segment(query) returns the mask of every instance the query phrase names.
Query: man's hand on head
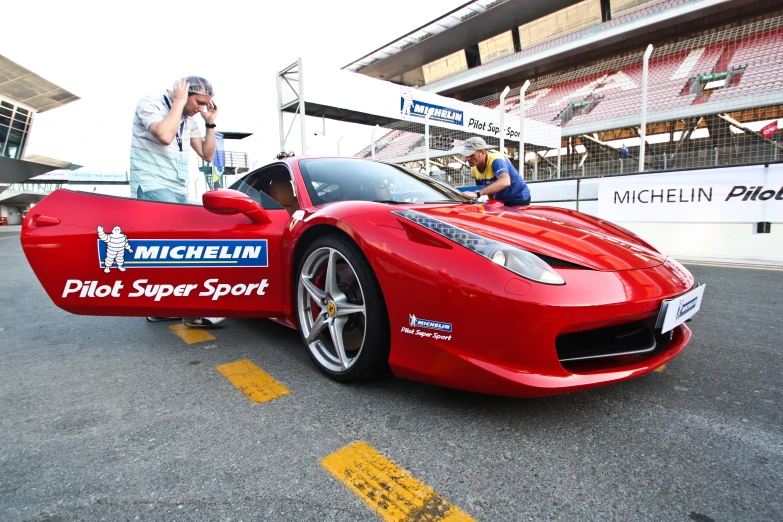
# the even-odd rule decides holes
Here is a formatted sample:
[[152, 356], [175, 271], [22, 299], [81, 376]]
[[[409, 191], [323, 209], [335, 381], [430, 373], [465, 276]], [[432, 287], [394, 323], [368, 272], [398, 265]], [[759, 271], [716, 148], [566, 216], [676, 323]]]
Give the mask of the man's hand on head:
[[174, 82], [173, 91], [167, 90], [168, 95], [171, 100], [172, 107], [179, 105], [180, 107], [184, 107], [188, 99], [188, 90], [190, 85], [184, 77]]
[[213, 100], [206, 106], [206, 110], [200, 112], [204, 120], [208, 124], [214, 124], [218, 113], [218, 109]]

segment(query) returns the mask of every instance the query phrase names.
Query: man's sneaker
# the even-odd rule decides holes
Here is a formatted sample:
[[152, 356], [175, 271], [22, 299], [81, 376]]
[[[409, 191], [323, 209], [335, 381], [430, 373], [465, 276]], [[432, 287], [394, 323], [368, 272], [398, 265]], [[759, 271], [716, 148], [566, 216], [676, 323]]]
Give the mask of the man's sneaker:
[[146, 317], [146, 320], [150, 322], [157, 322], [170, 321], [182, 319], [179, 317]]
[[217, 317], [204, 317], [200, 318], [184, 318], [183, 321], [186, 326], [193, 327], [199, 327], [206, 328], [213, 327], [217, 326], [225, 320], [225, 318]]

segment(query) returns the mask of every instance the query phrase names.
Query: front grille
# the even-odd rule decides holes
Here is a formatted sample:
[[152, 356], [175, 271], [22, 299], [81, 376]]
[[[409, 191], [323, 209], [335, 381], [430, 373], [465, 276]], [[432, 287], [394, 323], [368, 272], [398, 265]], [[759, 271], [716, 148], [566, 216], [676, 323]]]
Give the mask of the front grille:
[[665, 348], [671, 340], [672, 332], [661, 334], [660, 330], [655, 329], [655, 318], [608, 327], [564, 334], [556, 337], [556, 352], [561, 363], [586, 362], [595, 359], [628, 355], [644, 355]]

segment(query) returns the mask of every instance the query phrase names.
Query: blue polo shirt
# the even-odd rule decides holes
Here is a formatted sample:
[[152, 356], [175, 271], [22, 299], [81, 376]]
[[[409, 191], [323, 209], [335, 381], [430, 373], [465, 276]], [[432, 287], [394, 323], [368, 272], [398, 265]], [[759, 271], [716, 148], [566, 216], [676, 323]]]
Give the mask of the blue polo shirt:
[[499, 153], [488, 153], [486, 166], [483, 172], [479, 171], [476, 167], [472, 167], [471, 172], [479, 185], [487, 186], [497, 181], [498, 176], [504, 173], [510, 174], [511, 184], [507, 187], [491, 196], [492, 199], [498, 200], [504, 203], [520, 203], [530, 199], [530, 189], [508, 158]]

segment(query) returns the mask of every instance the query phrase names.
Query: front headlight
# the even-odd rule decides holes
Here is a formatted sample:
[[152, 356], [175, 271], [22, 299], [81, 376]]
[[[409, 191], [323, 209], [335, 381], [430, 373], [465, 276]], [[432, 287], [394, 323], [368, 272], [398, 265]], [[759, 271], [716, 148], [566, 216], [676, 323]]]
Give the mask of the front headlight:
[[497, 250], [492, 254], [491, 259], [494, 262], [499, 265], [504, 266], [506, 265], [506, 257], [503, 251], [501, 250]]
[[518, 275], [537, 282], [554, 285], [564, 285], [565, 281], [544, 261], [534, 254], [520, 248], [483, 237], [459, 228], [422, 213], [410, 210], [392, 211], [392, 213], [409, 220], [471, 250]]

